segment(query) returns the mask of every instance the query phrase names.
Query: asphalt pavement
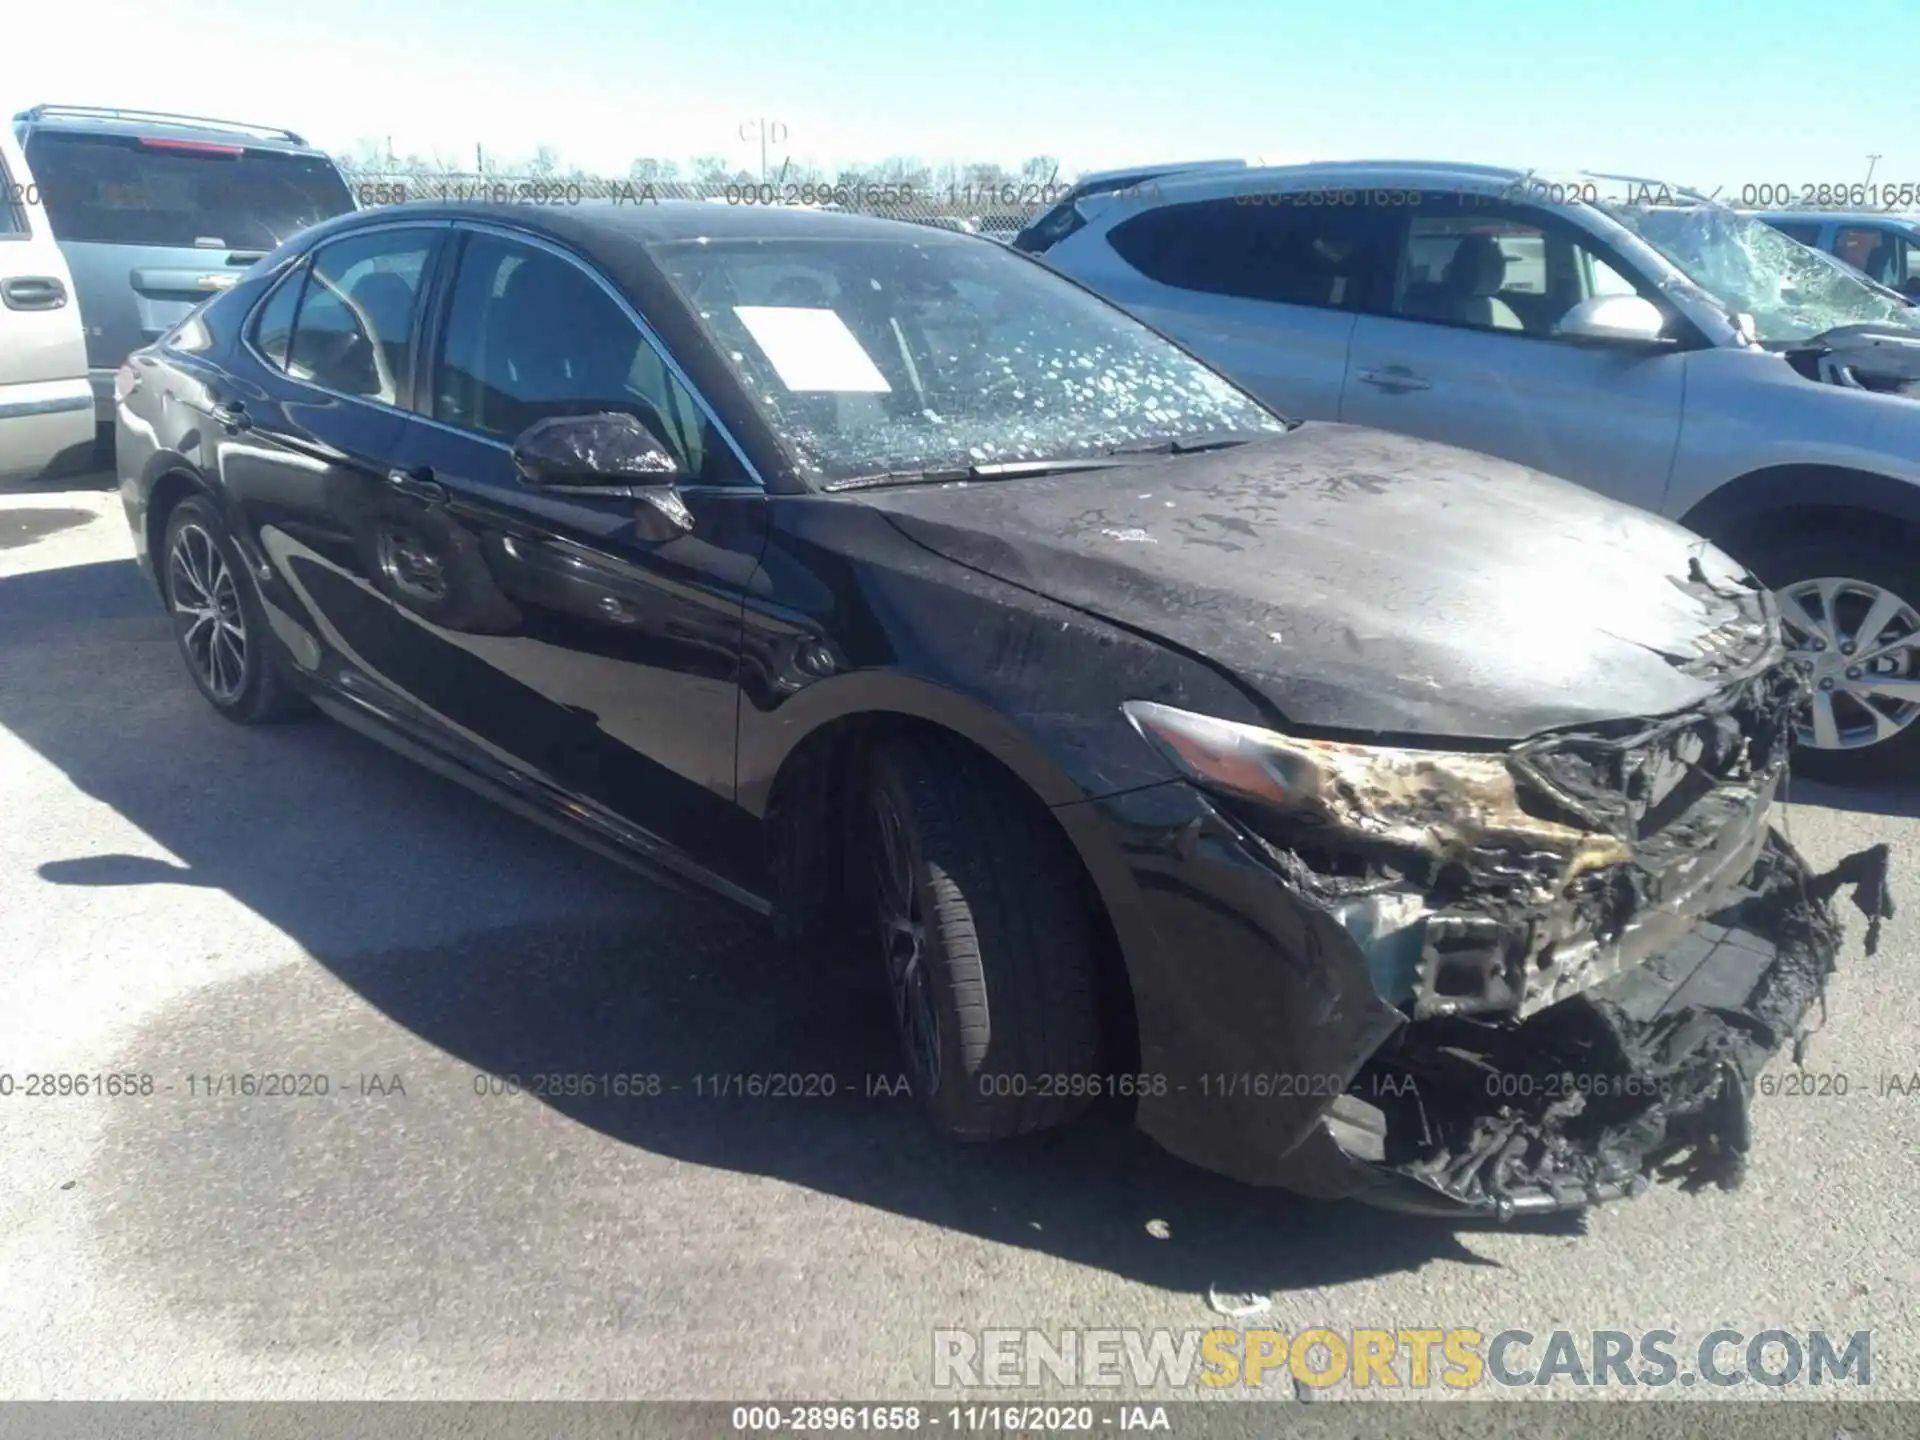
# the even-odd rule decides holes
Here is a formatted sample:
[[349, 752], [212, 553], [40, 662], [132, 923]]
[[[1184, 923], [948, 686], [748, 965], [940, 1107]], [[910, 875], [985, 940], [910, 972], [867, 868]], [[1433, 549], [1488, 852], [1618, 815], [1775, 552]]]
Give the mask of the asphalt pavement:
[[[1670, 1187], [1575, 1218], [1508, 1228], [1420, 1221], [1246, 1188], [1177, 1163], [1110, 1114], [1063, 1133], [983, 1150], [940, 1143], [889, 1083], [900, 1067], [878, 1002], [789, 963], [758, 922], [714, 901], [657, 888], [324, 720], [247, 730], [217, 718], [185, 678], [110, 489], [0, 494], [0, 1070], [16, 1087], [0, 1100], [0, 1395], [35, 1399], [921, 1397], [930, 1393], [936, 1328], [1398, 1328], [1872, 1331], [1872, 1396], [1920, 1398], [1913, 1295], [1920, 1292], [1920, 1095], [1881, 1094], [1880, 1076], [1919, 1073], [1920, 785], [1871, 794], [1798, 788], [1791, 835], [1819, 865], [1880, 839], [1895, 843], [1894, 895], [1907, 901], [1872, 960], [1859, 957], [1859, 917], [1805, 1068], [1848, 1080], [1757, 1099], [1750, 1176], [1739, 1190], [1688, 1195]], [[627, 1077], [619, 1095], [492, 1093], [506, 1074]], [[131, 1094], [26, 1096], [32, 1074], [130, 1077]], [[734, 1095], [733, 1074], [806, 1076], [801, 1096]], [[1208, 1292], [1267, 1298], [1259, 1315], [1223, 1320]]]

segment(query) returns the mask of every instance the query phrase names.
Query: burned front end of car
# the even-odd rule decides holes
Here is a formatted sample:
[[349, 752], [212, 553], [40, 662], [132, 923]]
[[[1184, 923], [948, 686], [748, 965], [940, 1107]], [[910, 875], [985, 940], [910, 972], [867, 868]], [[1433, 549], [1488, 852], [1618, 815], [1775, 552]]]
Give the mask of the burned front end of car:
[[[1889, 911], [1882, 846], [1815, 877], [1770, 819], [1788, 772], [1793, 713], [1804, 697], [1805, 676], [1770, 643], [1757, 661], [1718, 679], [1710, 699], [1678, 714], [1557, 731], [1504, 749], [1442, 750], [1300, 738], [1140, 702], [1127, 708], [1136, 728], [1187, 773], [1206, 810], [1180, 876], [1160, 880], [1162, 926], [1214, 924], [1180, 889], [1251, 895], [1250, 870], [1264, 870], [1274, 901], [1228, 900], [1285, 957], [1267, 978], [1240, 971], [1238, 1015], [1223, 1022], [1225, 1062], [1181, 1086], [1197, 1093], [1140, 1121], [1173, 1150], [1251, 1180], [1421, 1212], [1512, 1215], [1564, 1209], [1640, 1192], [1655, 1178], [1733, 1185], [1748, 1147], [1748, 1096], [1767, 1060], [1794, 1039], [1834, 967], [1841, 931], [1828, 900], [1847, 881], [1874, 924]], [[1235, 1091], [1235, 1066], [1257, 1066], [1258, 1026], [1278, 1027], [1289, 1065], [1269, 1065], [1265, 1096]], [[1177, 1065], [1196, 1022], [1174, 1028], [1154, 1052]], [[1268, 1146], [1257, 1161], [1229, 1149]], [[1294, 1076], [1279, 1097], [1273, 1071]]]

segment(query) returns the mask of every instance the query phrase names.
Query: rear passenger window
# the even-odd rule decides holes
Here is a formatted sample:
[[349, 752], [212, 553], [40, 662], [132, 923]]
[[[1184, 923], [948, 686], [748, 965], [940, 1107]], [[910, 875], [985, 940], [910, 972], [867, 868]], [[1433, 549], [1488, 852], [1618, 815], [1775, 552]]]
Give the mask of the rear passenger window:
[[1153, 281], [1186, 290], [1335, 310], [1371, 309], [1378, 305], [1387, 247], [1387, 223], [1380, 212], [1363, 206], [1314, 207], [1255, 202], [1275, 199], [1262, 194], [1156, 208], [1119, 224], [1108, 236], [1112, 247], [1127, 263]]
[[295, 315], [300, 299], [306, 271], [305, 265], [301, 263], [279, 281], [257, 313], [254, 323], [254, 343], [261, 354], [283, 369], [286, 365]]
[[1834, 249], [1840, 258], [1882, 284], [1898, 287], [1906, 278], [1902, 243], [1895, 234], [1879, 227], [1843, 227], [1836, 232]]
[[1816, 223], [1776, 222], [1771, 222], [1773, 227], [1800, 243], [1817, 248], [1821, 229], [1820, 225]]
[[411, 376], [413, 322], [428, 259], [439, 233], [433, 230], [383, 230], [323, 244], [310, 263], [285, 352], [285, 367], [291, 375], [327, 389], [398, 405]]

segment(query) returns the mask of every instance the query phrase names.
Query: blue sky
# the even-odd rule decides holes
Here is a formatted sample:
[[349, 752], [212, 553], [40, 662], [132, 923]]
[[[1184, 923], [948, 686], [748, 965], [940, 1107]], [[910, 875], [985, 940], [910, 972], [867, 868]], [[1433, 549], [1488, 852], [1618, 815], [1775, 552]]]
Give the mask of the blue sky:
[[963, 4], [735, 0], [707, 5], [610, 0], [329, 0], [297, 8], [248, 0], [88, 0], [87, 42], [36, 56], [32, 80], [8, 77], [8, 112], [40, 99], [178, 109], [288, 125], [333, 149], [367, 138], [470, 162], [477, 141], [495, 156], [529, 156], [542, 143], [589, 170], [623, 172], [632, 157], [714, 155], [757, 168], [758, 142], [741, 137], [742, 121], [765, 115], [785, 128], [784, 154], [825, 166], [897, 154], [1016, 163], [1030, 154], [1054, 154], [1071, 171], [1168, 158], [1245, 155], [1271, 161], [1410, 155], [1646, 173], [1698, 186], [1860, 181], [1877, 151], [1876, 181], [1920, 182], [1920, 119], [1910, 57], [1920, 15], [1908, 0], [1864, 0], [1834, 8], [1760, 0], [1616, 0], [1577, 6], [1386, 0], [1305, 6], [1206, 0], [1148, 4], [1141, 0], [969, 0]]

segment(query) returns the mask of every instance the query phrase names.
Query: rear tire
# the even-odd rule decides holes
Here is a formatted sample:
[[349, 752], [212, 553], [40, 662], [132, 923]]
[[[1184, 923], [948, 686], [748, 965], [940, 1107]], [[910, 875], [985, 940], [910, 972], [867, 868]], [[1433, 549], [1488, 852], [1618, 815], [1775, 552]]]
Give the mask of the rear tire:
[[[1789, 645], [1803, 652], [1814, 668], [1817, 690], [1793, 753], [1794, 773], [1815, 780], [1847, 784], [1878, 782], [1913, 774], [1920, 763], [1920, 562], [1894, 532], [1817, 530], [1771, 537], [1740, 548], [1743, 558], [1781, 601]], [[1878, 680], [1915, 682], [1912, 699], [1863, 689]], [[1816, 722], [1820, 732], [1843, 743], [1823, 746], [1813, 742]], [[1862, 666], [1851, 662], [1879, 649], [1884, 654]], [[1886, 737], [1868, 744], [1877, 719]], [[1837, 587], [1816, 582], [1845, 581]], [[1870, 625], [1875, 635], [1858, 633]]]
[[1009, 774], [959, 741], [936, 735], [912, 734], [886, 741], [871, 758], [862, 839], [885, 979], [913, 1087], [940, 1132], [959, 1141], [987, 1141], [1058, 1126], [1086, 1111], [1096, 1097], [1101, 1050], [1095, 963], [1101, 930], [1078, 863], [1045, 808]]
[[311, 706], [286, 673], [253, 578], [213, 504], [196, 495], [180, 502], [170, 514], [158, 566], [178, 648], [195, 685], [218, 713], [237, 724], [259, 724], [283, 721], [309, 713]]

